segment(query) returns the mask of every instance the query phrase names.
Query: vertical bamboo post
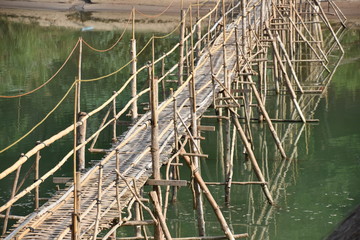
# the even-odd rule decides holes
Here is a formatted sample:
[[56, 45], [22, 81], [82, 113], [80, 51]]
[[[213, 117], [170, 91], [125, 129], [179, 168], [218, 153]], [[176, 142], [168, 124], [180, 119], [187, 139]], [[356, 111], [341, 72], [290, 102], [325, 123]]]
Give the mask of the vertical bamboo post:
[[197, 0], [197, 14], [196, 23], [197, 27], [196, 28], [197, 32], [196, 36], [197, 35], [198, 46], [196, 52], [196, 58], [199, 59], [201, 50], [202, 48], [202, 44], [201, 40], [200, 40], [202, 36], [201, 32], [201, 28], [200, 13], [200, 5], [199, 0]]
[[[114, 98], [113, 101], [113, 119], [114, 117], [113, 126], [113, 133], [112, 142], [116, 142], [117, 140], [117, 121], [116, 114], [117, 116], [116, 103], [116, 98]], [[117, 92], [115, 91], [112, 93], [114, 94]]]
[[[78, 115], [78, 121], [82, 122], [82, 123], [77, 129], [77, 144], [79, 145], [85, 142], [86, 138], [86, 135], [87, 121], [85, 120], [84, 119], [87, 114], [84, 112], [80, 112]], [[77, 160], [79, 164], [79, 170], [82, 171], [85, 169], [85, 146], [82, 146], [77, 152]]]
[[[151, 191], [150, 194], [149, 194], [154, 205], [155, 211], [158, 218], [158, 222], [159, 227], [161, 227], [165, 235], [167, 240], [172, 240], [169, 230], [166, 224], [165, 217], [163, 216], [157, 193], [155, 191]], [[154, 235], [155, 239], [158, 239], [160, 238], [156, 238]]]
[[81, 88], [82, 70], [82, 49], [83, 41], [81, 36], [79, 39], [79, 51], [78, 68], [78, 79], [77, 96], [77, 112], [78, 114], [81, 110]]
[[[153, 178], [157, 180], [161, 179], [160, 170], [160, 161], [159, 142], [158, 135], [159, 137], [158, 116], [158, 84], [155, 78], [154, 65], [155, 58], [154, 53], [155, 49], [154, 42], [155, 39], [153, 35], [152, 40], [152, 61], [149, 67], [150, 79], [150, 97], [151, 119], [151, 150], [152, 162]], [[155, 227], [155, 231], [154, 235], [155, 239], [163, 239], [163, 234], [159, 225]], [[160, 200], [161, 191], [159, 186], [154, 186], [154, 190], [157, 192], [157, 196]]]
[[98, 230], [100, 219], [101, 212], [102, 196], [102, 181], [103, 169], [103, 165], [100, 164], [99, 167], [98, 184], [98, 190], [97, 207], [97, 212], [95, 222], [93, 237], [93, 240], [96, 240], [97, 238]]
[[[137, 51], [136, 47], [135, 28], [135, 8], [133, 8], [132, 11], [132, 30], [131, 49], [131, 58], [132, 56], [131, 70], [133, 77], [131, 84], [131, 98], [135, 98], [137, 94], [137, 73], [136, 75], [137, 69]], [[137, 100], [136, 100], [131, 104], [132, 120], [135, 121], [138, 117], [138, 113]]]
[[[196, 139], [198, 135], [197, 118], [196, 109], [196, 101], [195, 78], [194, 54], [194, 40], [192, 14], [192, 9], [191, 4], [189, 8], [190, 14], [190, 37], [191, 51], [190, 58], [191, 74], [192, 76], [189, 85], [190, 107], [192, 134], [192, 136]], [[203, 201], [201, 191], [199, 185], [195, 182], [196, 203], [197, 214], [198, 214], [197, 218], [199, 235], [204, 237], [205, 233], [205, 225], [203, 205]], [[196, 167], [200, 168], [199, 159], [195, 156], [193, 160]], [[196, 146], [199, 146], [198, 140], [194, 140], [197, 142], [193, 142], [192, 147], [193, 150], [197, 149]]]
[[[161, 82], [162, 86], [163, 101], [165, 101], [166, 97], [165, 81], [165, 78], [163, 78]], [[161, 63], [161, 76], [162, 78], [165, 74], [165, 58], [162, 58]], [[164, 55], [165, 55], [165, 53], [161, 54]]]
[[[172, 98], [173, 98], [173, 117], [174, 131], [175, 149], [176, 153], [179, 149], [179, 139], [177, 125], [178, 120], [177, 119], [177, 103], [176, 98], [174, 95], [172, 87], [170, 90]], [[179, 167], [178, 166], [174, 166], [173, 171], [173, 178], [178, 180], [180, 178], [179, 174], [180, 175]], [[174, 186], [176, 187], [173, 187], [173, 193], [172, 200], [173, 202], [177, 201], [177, 197], [178, 187]], [[179, 158], [177, 155], [176, 159], [176, 163], [179, 163]]]
[[[36, 154], [35, 159], [35, 166], [34, 181], [37, 181], [39, 177], [39, 162], [41, 158], [40, 152], [39, 150]], [[37, 186], [35, 187], [34, 202], [35, 209], [36, 211], [39, 207], [39, 186]], [[36, 144], [37, 145], [41, 143], [41, 141], [37, 141]]]
[[[137, 201], [133, 204], [135, 204], [134, 209], [135, 207], [135, 221], [141, 221], [141, 207], [140, 205]], [[136, 237], [142, 237], [141, 230], [141, 226], [137, 225], [135, 227], [135, 233]], [[134, 191], [137, 192], [137, 188], [135, 179], [133, 179], [133, 181]]]
[[[20, 174], [22, 164], [17, 169], [14, 180], [11, 194], [10, 199], [13, 199], [16, 193], [16, 191]], [[2, 234], [5, 234], [7, 229], [8, 222], [11, 208], [11, 206], [10, 206], [6, 209], [5, 218], [3, 224], [3, 229]]]
[[182, 8], [181, 10], [181, 14], [180, 33], [179, 51], [179, 56], [178, 75], [178, 86], [182, 85], [183, 81], [184, 63], [184, 46], [185, 28], [185, 12]]
[[196, 167], [188, 156], [183, 156], [183, 157], [186, 162], [189, 166], [195, 178], [208, 200], [215, 213], [218, 220], [222, 228], [223, 232], [224, 232], [228, 239], [233, 240], [235, 239], [223, 215], [216, 201], [209, 190], [202, 178], [200, 173], [197, 171], [197, 167]]
[[247, 38], [246, 30], [247, 14], [247, 0], [243, 0], [242, 3], [242, 40], [243, 52], [245, 55], [247, 51], [246, 36]]
[[[119, 190], [120, 184], [120, 177], [117, 173], [116, 176], [116, 193], [117, 205], [119, 217], [119, 223], [122, 219], [121, 209], [120, 196], [120, 188]], [[119, 151], [117, 148], [116, 153], [116, 157], [115, 155], [116, 163], [116, 168], [120, 173], [120, 158]], [[116, 234], [116, 231], [115, 232]]]
[[79, 101], [78, 94], [78, 90], [80, 81], [77, 78], [75, 86], [74, 107], [74, 117], [73, 121], [74, 127], [73, 133], [74, 137], [73, 144], [73, 172], [74, 186], [74, 190], [73, 194], [74, 198], [73, 207], [74, 207], [72, 215], [72, 240], [76, 240], [80, 239], [80, 221], [79, 223], [80, 215], [80, 188], [79, 190], [80, 184], [79, 185], [80, 176], [79, 165], [77, 161], [77, 153], [76, 149], [77, 145], [77, 127], [76, 127], [78, 115], [78, 99]]

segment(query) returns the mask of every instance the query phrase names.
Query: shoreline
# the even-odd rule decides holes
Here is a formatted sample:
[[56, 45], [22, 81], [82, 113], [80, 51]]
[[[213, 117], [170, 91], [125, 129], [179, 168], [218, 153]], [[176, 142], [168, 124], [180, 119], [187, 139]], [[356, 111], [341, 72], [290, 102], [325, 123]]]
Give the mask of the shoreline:
[[[179, 10], [181, 6], [181, 1], [173, 0], [152, 0], [150, 4], [148, 0], [137, 0], [135, 4], [133, 0], [104, 0], [100, 2], [93, 1], [90, 5], [78, 0], [70, 0], [51, 2], [48, 0], [20, 0], [7, 1], [0, 0], [0, 16], [14, 22], [32, 23], [36, 23], [42, 26], [53, 26], [80, 29], [88, 27], [98, 30], [120, 30], [125, 28], [131, 12], [134, 6], [136, 10], [137, 31], [145, 31], [168, 32], [177, 26], [180, 16]], [[360, 1], [352, 0], [335, 1], [348, 20], [348, 25], [358, 28], [360, 27]], [[216, 0], [211, 0], [199, 5], [201, 14], [205, 14], [215, 4]], [[184, 8], [188, 7], [190, 3], [196, 4], [199, 0], [183, 0]], [[329, 14], [328, 17], [331, 21], [337, 21], [336, 16]], [[327, 10], [327, 4], [323, 2], [324, 10]], [[200, 3], [205, 1], [199, 1]]]
[[[80, 1], [58, 2], [47, 2], [50, 0], [43, 0], [29, 1], [25, 0], [19, 1], [0, 1], [0, 16], [14, 22], [37, 23], [41, 26], [53, 26], [80, 29], [90, 27], [96, 30], [119, 30], [124, 29], [131, 16], [132, 9], [136, 7], [136, 23], [137, 31], [145, 31], [168, 32], [178, 25], [180, 18], [180, 1], [168, 0], [153, 0], [150, 5], [148, 0], [137, 0], [135, 5], [132, 0], [106, 0], [101, 3], [86, 4]], [[200, 13], [205, 14], [214, 4], [215, 0], [211, 0], [200, 6]], [[184, 8], [186, 8], [192, 3], [197, 3], [198, 0], [184, 0]]]

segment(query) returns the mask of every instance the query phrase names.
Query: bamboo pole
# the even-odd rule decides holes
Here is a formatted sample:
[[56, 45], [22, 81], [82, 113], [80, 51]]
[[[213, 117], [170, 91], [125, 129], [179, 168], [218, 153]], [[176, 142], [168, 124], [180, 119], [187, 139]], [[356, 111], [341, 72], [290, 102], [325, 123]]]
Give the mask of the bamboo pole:
[[294, 78], [296, 84], [300, 92], [303, 94], [304, 92], [301, 85], [299, 81], [296, 73], [290, 58], [284, 45], [279, 36], [277, 34], [276, 39], [279, 44], [279, 45], [282, 50], [283, 54], [285, 57], [286, 61], [288, 64], [291, 72]]
[[[119, 216], [119, 221], [121, 221], [122, 217], [122, 213], [121, 209], [122, 209], [120, 198], [120, 188], [119, 190], [120, 184], [120, 178], [118, 174], [116, 174], [116, 196], [117, 208]], [[120, 173], [120, 159], [119, 150], [116, 150], [115, 157], [115, 167]]]
[[[256, 175], [260, 182], [266, 182], [261, 170], [257, 163], [256, 158], [253, 151], [251, 146], [246, 136], [244, 131], [239, 122], [235, 113], [233, 111], [232, 114], [232, 118], [233, 122], [235, 125], [245, 147], [250, 159]], [[263, 185], [262, 188], [265, 195], [268, 200], [269, 204], [274, 205], [274, 202], [267, 186], [268, 185]]]
[[[77, 145], [79, 145], [83, 144], [86, 140], [86, 134], [87, 122], [85, 118], [86, 114], [85, 112], [80, 112], [78, 115], [78, 121], [82, 122], [82, 123], [77, 129]], [[79, 170], [82, 171], [85, 169], [85, 146], [82, 146], [77, 152], [77, 158], [79, 165]]]
[[[171, 95], [173, 99], [173, 117], [174, 131], [175, 151], [178, 152], [179, 148], [179, 135], [177, 127], [177, 103], [176, 98], [173, 93], [173, 89], [171, 89]], [[173, 169], [173, 178], [176, 179], [180, 179], [180, 171], [178, 166], [174, 166]], [[173, 195], [172, 200], [173, 202], [177, 201], [177, 197], [178, 187], [173, 187]], [[179, 158], [177, 155], [176, 159], [176, 163], [179, 163]]]
[[[189, 166], [191, 170], [194, 177], [198, 183], [202, 190], [204, 194], [207, 198], [216, 215], [221, 226], [223, 231], [227, 237], [227, 238], [232, 240], [235, 239], [219, 207], [214, 198], [211, 194], [208, 188], [202, 178], [196, 167], [188, 156], [183, 156], [184, 159]], [[186, 153], [184, 149], [181, 149], [182, 153]]]
[[97, 207], [97, 212], [95, 222], [93, 237], [93, 240], [96, 240], [98, 232], [99, 223], [101, 218], [100, 214], [101, 214], [102, 195], [102, 190], [103, 172], [103, 166], [101, 165], [99, 165], [98, 186], [98, 190]]
[[[189, 84], [190, 108], [192, 136], [196, 139], [198, 134], [197, 122], [196, 105], [195, 77], [194, 48], [194, 36], [192, 17], [192, 8], [190, 4], [190, 35], [191, 33], [190, 39], [191, 51], [190, 58], [191, 76], [191, 80]], [[198, 214], [197, 219], [199, 235], [201, 236], [205, 236], [205, 225], [203, 205], [202, 195], [200, 189], [199, 185], [195, 181], [195, 187], [194, 185], [196, 196], [196, 209]], [[191, 146], [193, 151], [197, 151], [194, 149], [196, 148], [198, 152], [199, 150], [197, 146], [200, 146], [198, 140], [195, 140]], [[198, 157], [194, 156], [193, 158], [194, 164], [200, 169]]]
[[[160, 170], [160, 158], [159, 145], [159, 141], [158, 137], [159, 137], [158, 114], [158, 84], [155, 78], [154, 54], [155, 49], [154, 42], [154, 36], [152, 42], [152, 62], [149, 67], [150, 79], [149, 78], [150, 84], [150, 98], [151, 120], [151, 149], [152, 163], [153, 179], [161, 179]], [[163, 239], [163, 234], [159, 225], [156, 225], [154, 235], [159, 240]], [[161, 192], [159, 186], [154, 186], [154, 189], [157, 193], [160, 198]]]
[[[286, 71], [286, 69], [283, 63], [282, 63], [280, 55], [276, 45], [275, 41], [272, 41], [273, 48], [275, 55], [282, 70], [284, 74], [287, 86], [291, 95], [293, 102], [300, 116], [300, 117], [304, 123], [306, 122], [306, 118], [305, 118], [299, 105], [297, 99], [297, 97], [291, 85], [291, 83]], [[267, 31], [269, 35], [270, 39], [275, 40], [270, 30], [269, 31], [269, 26], [265, 26], [267, 27]], [[277, 37], [278, 39], [278, 36]]]
[[155, 191], [151, 191], [149, 195], [150, 195], [151, 199], [153, 202], [155, 210], [156, 213], [161, 227], [165, 235], [166, 239], [171, 240], [172, 238], [169, 231], [168, 227], [167, 227], [165, 219], [162, 213], [161, 207], [159, 202], [158, 199], [159, 199], [156, 192]]
[[[40, 161], [41, 157], [40, 152], [39, 150], [36, 154], [35, 159], [35, 167], [34, 182], [38, 180], [39, 176]], [[39, 206], [39, 186], [37, 186], [35, 187], [34, 202], [34, 207], [35, 211], [38, 210]], [[37, 141], [36, 144], [37, 145], [41, 143], [41, 141]]]
[[[136, 97], [137, 93], [137, 51], [136, 47], [135, 28], [135, 8], [133, 8], [132, 11], [132, 30], [131, 49], [131, 55], [132, 59], [131, 68], [133, 78], [131, 84], [131, 97], [134, 98]], [[131, 108], [132, 116], [132, 120], [135, 121], [138, 117], [138, 113], [137, 100], [135, 99], [135, 100], [132, 104]]]
[[78, 68], [78, 81], [79, 79], [77, 90], [77, 113], [80, 113], [81, 109], [81, 88], [82, 70], [82, 47], [83, 41], [81, 36], [79, 39], [79, 51]]
[[[76, 240], [80, 239], [80, 224], [79, 220], [80, 216], [80, 198], [79, 200], [80, 195], [79, 182], [80, 181], [79, 174], [79, 165], [77, 157], [77, 150], [76, 152], [77, 144], [77, 128], [74, 128], [73, 135], [74, 133], [73, 160], [73, 173], [74, 185], [73, 198], [74, 196], [72, 219], [72, 240]], [[78, 116], [78, 100], [79, 100], [78, 96], [79, 80], [77, 80], [75, 87], [74, 108], [74, 126], [76, 125]]]
[[[201, 27], [202, 20], [200, 20], [200, 7], [199, 0], [197, 0], [197, 13], [196, 22], [196, 26], [197, 34], [196, 32], [198, 44], [196, 51], [196, 58], [199, 59], [201, 54], [202, 45], [201, 38], [202, 38]], [[191, 12], [190, 13], [191, 15]]]
[[[11, 194], [10, 199], [14, 198], [14, 195], [15, 197], [17, 187], [20, 174], [21, 169], [21, 165], [17, 170], [15, 175], [15, 179], [14, 180]], [[2, 234], [4, 235], [6, 232], [9, 218], [10, 214], [11, 207], [12, 206], [8, 207], [5, 214], [5, 218], [4, 218]]]
[[166, 99], [166, 95], [165, 80], [164, 75], [165, 77], [165, 58], [163, 58], [161, 62], [161, 74], [162, 82], [161, 80], [162, 87], [163, 101], [167, 100]]
[[[135, 221], [141, 221], [141, 208], [139, 203], [137, 202], [135, 202], [135, 207], [134, 205], [135, 211]], [[141, 226], [138, 225], [140, 224], [136, 224], [135, 227], [135, 235], [139, 237], [142, 236], [141, 231]], [[137, 187], [135, 179], [133, 179], [133, 181], [134, 191], [135, 191], [137, 195], [141, 195], [137, 192]], [[120, 170], [118, 167], [117, 170], [118, 168], [120, 172]]]

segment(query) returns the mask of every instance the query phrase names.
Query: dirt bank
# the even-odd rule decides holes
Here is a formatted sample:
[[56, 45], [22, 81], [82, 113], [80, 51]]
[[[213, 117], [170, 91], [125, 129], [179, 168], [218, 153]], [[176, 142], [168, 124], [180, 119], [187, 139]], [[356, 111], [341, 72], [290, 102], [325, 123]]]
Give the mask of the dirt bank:
[[[179, 19], [179, 9], [182, 1], [178, 0], [92, 0], [93, 4], [86, 4], [82, 1], [67, 0], [61, 1], [39, 0], [8, 0], [6, 1], [0, 0], [0, 16], [6, 17], [12, 21], [31, 22], [36, 22], [42, 26], [59, 26], [77, 28], [92, 27], [95, 29], [102, 29], [106, 30], [117, 29], [123, 29], [130, 16], [131, 8], [136, 7], [137, 30], [152, 30], [162, 32], [167, 32], [175, 27]], [[360, 0], [343, 1], [336, 1], [337, 4], [344, 13], [352, 25], [360, 26]], [[211, 0], [200, 6], [200, 8], [203, 13], [207, 12], [214, 4], [216, 0]], [[185, 8], [191, 3], [205, 2], [203, 0], [182, 0]], [[330, 14], [329, 18], [335, 20], [335, 16]], [[155, 16], [165, 11], [159, 18]], [[327, 4], [323, 6], [327, 11]]]
[[[13, 21], [19, 21], [28, 23], [32, 22], [36, 22], [43, 26], [59, 26], [77, 28], [90, 27], [107, 30], [114, 29], [123, 29], [129, 19], [133, 6], [136, 10], [137, 30], [153, 30], [161, 32], [167, 32], [176, 26], [180, 17], [179, 10], [181, 6], [181, 1], [177, 0], [140, 0], [136, 1], [128, 0], [94, 0], [92, 4], [86, 4], [81, 1], [68, 1], [70, 0], [49, 2], [49, 0], [40, 0], [4, 1], [0, 0], [0, 16], [6, 17]], [[199, 7], [203, 13], [208, 11], [216, 2], [211, 0]], [[191, 3], [197, 3], [199, 0], [182, 0], [185, 8]]]

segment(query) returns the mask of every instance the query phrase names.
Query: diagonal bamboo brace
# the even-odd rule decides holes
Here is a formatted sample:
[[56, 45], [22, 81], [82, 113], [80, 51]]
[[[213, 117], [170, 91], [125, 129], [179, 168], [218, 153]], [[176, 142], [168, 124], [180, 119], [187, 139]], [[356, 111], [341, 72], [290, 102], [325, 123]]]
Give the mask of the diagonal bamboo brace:
[[[206, 185], [197, 169], [191, 161], [191, 159], [187, 156], [182, 155], [182, 156], [189, 166], [195, 178], [203, 192], [213, 209], [221, 225], [222, 229], [227, 237], [228, 239], [233, 240], [235, 239], [233, 234], [230, 229], [220, 209], [220, 208], [211, 194], [207, 186]], [[182, 148], [181, 153], [182, 154], [186, 153], [187, 152], [183, 149]]]

